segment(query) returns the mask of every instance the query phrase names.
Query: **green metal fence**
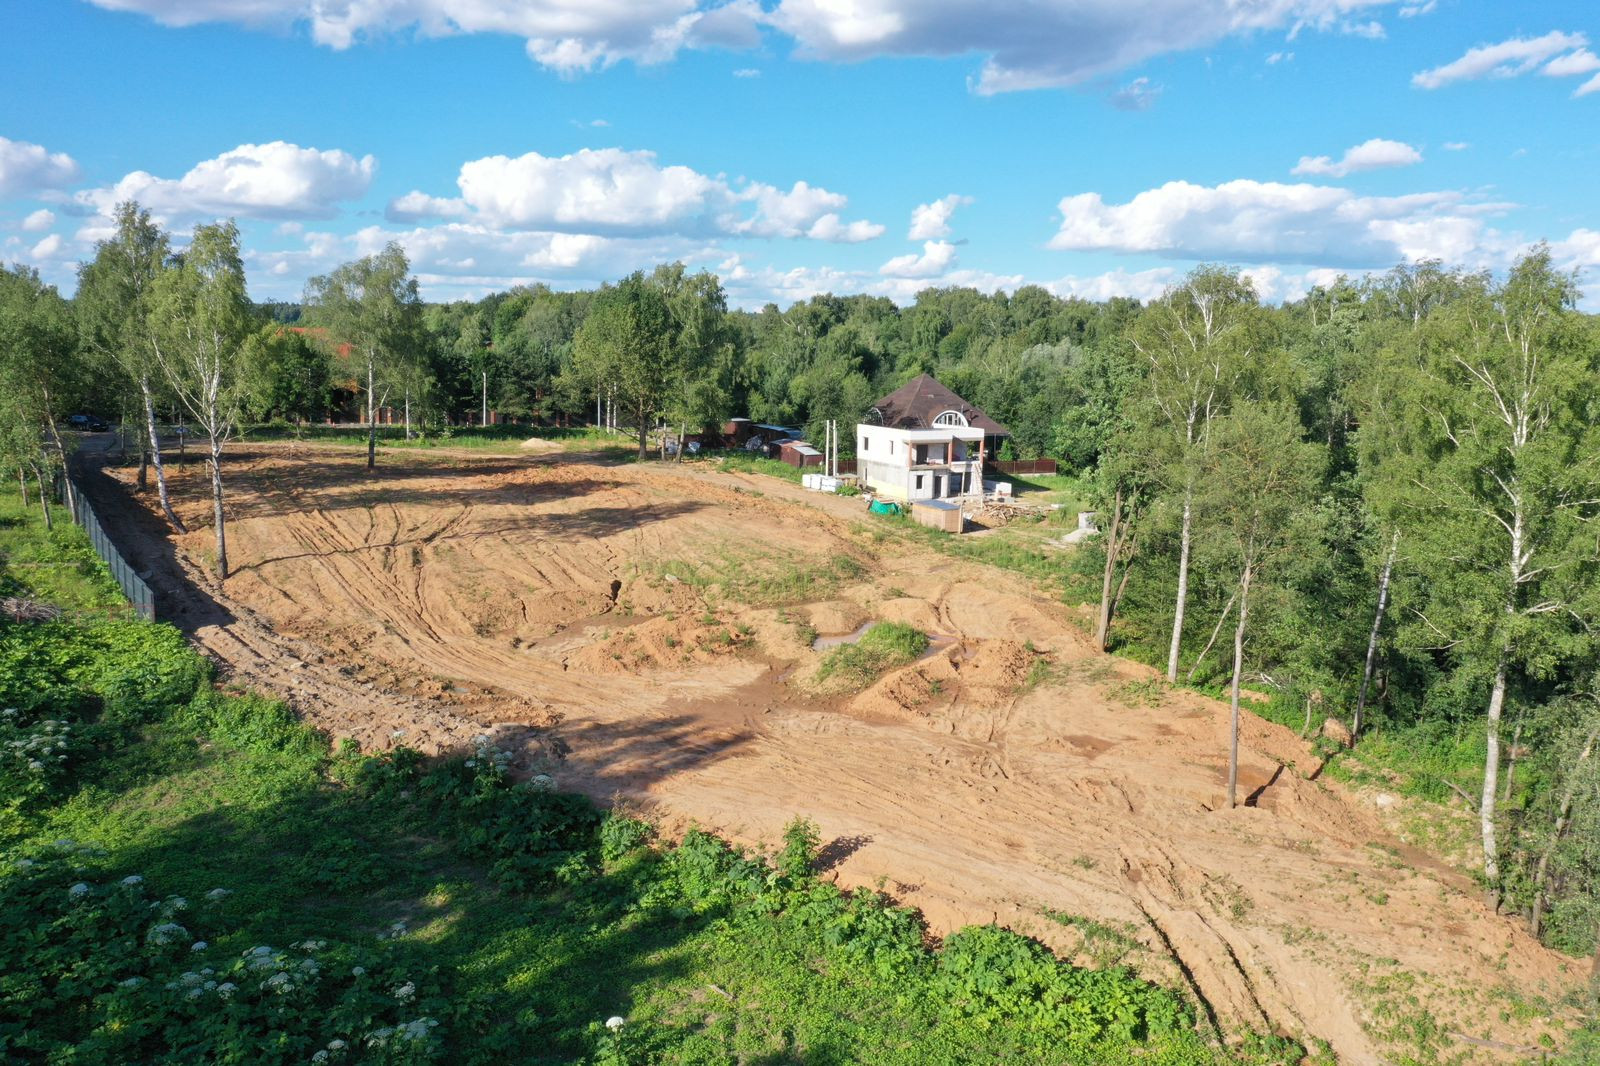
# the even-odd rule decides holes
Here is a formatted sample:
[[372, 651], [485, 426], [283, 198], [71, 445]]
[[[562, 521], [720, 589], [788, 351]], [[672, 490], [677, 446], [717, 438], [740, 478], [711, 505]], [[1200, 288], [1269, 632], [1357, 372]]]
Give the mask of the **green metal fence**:
[[142, 618], [153, 621], [156, 616], [153, 593], [148, 585], [127, 562], [104, 531], [92, 507], [85, 497], [81, 488], [75, 482], [73, 496], [75, 505], [73, 519], [83, 528], [96, 552], [105, 562], [114, 578], [132, 605]]

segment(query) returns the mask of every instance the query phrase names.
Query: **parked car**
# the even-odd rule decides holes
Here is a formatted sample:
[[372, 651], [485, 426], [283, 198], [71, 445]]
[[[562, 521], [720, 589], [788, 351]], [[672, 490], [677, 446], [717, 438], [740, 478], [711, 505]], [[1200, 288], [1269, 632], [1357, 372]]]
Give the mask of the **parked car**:
[[67, 420], [67, 424], [70, 429], [91, 432], [104, 432], [108, 430], [108, 424], [100, 418], [86, 414], [73, 414]]

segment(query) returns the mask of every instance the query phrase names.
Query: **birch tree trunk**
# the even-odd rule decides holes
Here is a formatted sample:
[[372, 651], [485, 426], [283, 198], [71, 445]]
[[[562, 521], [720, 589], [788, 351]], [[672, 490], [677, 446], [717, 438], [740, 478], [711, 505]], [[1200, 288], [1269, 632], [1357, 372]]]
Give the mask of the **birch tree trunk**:
[[53, 530], [53, 522], [49, 502], [47, 489], [41, 468], [38, 464], [33, 464], [41, 508], [45, 525], [47, 531]]
[[1363, 722], [1363, 714], [1374, 671], [1381, 628], [1387, 605], [1393, 566], [1396, 559], [1399, 534], [1397, 529], [1392, 535], [1390, 548], [1381, 574], [1378, 601], [1373, 624], [1369, 637], [1362, 682], [1359, 691], [1357, 704], [1353, 716], [1351, 730], [1352, 739], [1359, 735]]
[[17, 469], [21, 496], [21, 505], [25, 509], [30, 503], [26, 477], [26, 471], [24, 467], [19, 465]]
[[1253, 566], [1247, 562], [1242, 574], [1239, 603], [1239, 615], [1235, 633], [1233, 671], [1231, 687], [1230, 742], [1228, 780], [1228, 809], [1234, 809], [1237, 805], [1238, 746], [1240, 711], [1240, 695], [1244, 640], [1248, 610], [1248, 597], [1253, 574]]
[[1174, 620], [1169, 652], [1167, 671], [1167, 680], [1172, 684], [1176, 684], [1188, 588], [1189, 567], [1192, 533], [1193, 489], [1189, 486], [1185, 492], [1182, 522], [1180, 555]]
[[158, 437], [153, 395], [148, 376], [143, 376], [140, 383], [143, 400], [150, 458], [156, 475], [159, 501], [163, 512], [175, 530], [181, 534], [186, 534], [188, 530], [171, 505]]
[[60, 458], [64, 500], [71, 515], [76, 516], [77, 512], [75, 488], [68, 467], [68, 457], [64, 444], [55, 425], [53, 417], [46, 420], [47, 432]]
[[229, 574], [225, 529], [223, 485], [221, 473], [221, 455], [222, 449], [220, 440], [213, 438], [210, 444], [210, 454], [209, 459], [215, 528], [215, 538], [219, 579], [226, 579]]
[[1486, 728], [1487, 739], [1482, 796], [1479, 810], [1485, 874], [1488, 885], [1488, 900], [1497, 912], [1500, 900], [1498, 858], [1495, 820], [1500, 749], [1499, 730], [1503, 712], [1507, 680], [1507, 651], [1503, 649], [1498, 658], [1488, 710]]

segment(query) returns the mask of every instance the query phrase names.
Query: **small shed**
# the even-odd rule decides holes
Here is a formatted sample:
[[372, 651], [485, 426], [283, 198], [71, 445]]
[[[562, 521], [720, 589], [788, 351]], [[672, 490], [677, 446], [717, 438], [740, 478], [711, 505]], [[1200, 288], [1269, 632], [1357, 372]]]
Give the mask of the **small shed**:
[[951, 533], [962, 533], [964, 528], [964, 519], [960, 504], [947, 500], [917, 500], [912, 505], [912, 519], [921, 525]]
[[779, 447], [778, 458], [789, 465], [802, 469], [814, 466], [821, 466], [823, 462], [823, 454], [806, 441], [790, 440], [782, 442]]

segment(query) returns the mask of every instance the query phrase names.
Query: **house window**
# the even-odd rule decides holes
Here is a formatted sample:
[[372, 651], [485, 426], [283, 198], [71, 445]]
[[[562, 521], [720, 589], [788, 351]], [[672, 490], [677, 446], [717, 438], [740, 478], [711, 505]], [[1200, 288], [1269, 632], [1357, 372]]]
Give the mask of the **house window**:
[[924, 480], [924, 475], [920, 474], [916, 474], [914, 481], [914, 486], [917, 491], [922, 491]]
[[949, 426], [964, 427], [969, 424], [965, 416], [958, 411], [946, 410], [937, 415], [933, 421], [934, 426]]

